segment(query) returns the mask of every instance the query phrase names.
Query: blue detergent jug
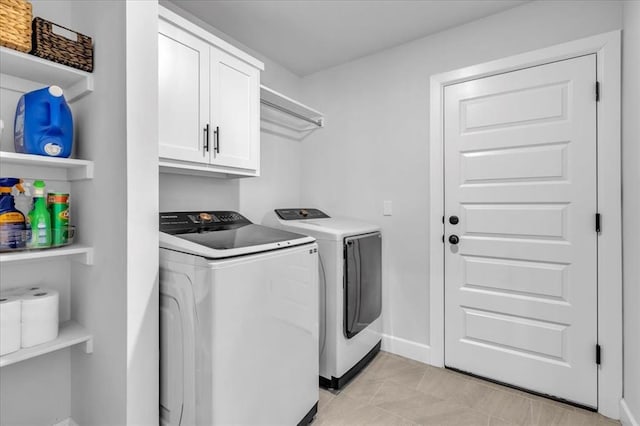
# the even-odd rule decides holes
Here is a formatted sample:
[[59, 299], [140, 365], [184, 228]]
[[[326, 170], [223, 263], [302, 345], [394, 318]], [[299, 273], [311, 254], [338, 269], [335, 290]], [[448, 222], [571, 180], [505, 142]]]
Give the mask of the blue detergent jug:
[[50, 86], [24, 94], [18, 102], [14, 125], [14, 144], [16, 152], [23, 153], [66, 158], [71, 156], [73, 140], [73, 123], [71, 111], [63, 95], [62, 89], [57, 86]]

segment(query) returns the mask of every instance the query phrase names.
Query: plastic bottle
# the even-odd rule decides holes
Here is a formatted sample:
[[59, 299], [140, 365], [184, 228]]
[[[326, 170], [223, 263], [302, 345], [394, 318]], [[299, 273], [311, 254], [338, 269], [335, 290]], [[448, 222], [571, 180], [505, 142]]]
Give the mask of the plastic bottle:
[[16, 152], [23, 153], [59, 157], [69, 157], [72, 151], [73, 135], [73, 123], [71, 111], [64, 97], [62, 89], [56, 85], [36, 90], [22, 95], [17, 105], [14, 126], [14, 145]]
[[18, 193], [14, 195], [15, 207], [25, 216], [26, 224], [26, 228], [30, 229], [29, 213], [32, 209], [33, 203], [30, 186], [32, 185], [27, 182], [23, 182], [20, 187], [16, 186]]
[[26, 230], [25, 217], [15, 206], [14, 198], [11, 191], [14, 186], [22, 192], [21, 179], [13, 178], [0, 178], [0, 250], [8, 250], [24, 248], [26, 244]]
[[45, 183], [41, 180], [36, 180], [33, 184], [33, 207], [28, 216], [29, 216], [32, 237], [30, 247], [33, 248], [42, 248], [50, 246], [52, 238], [50, 213], [47, 207], [45, 195]]

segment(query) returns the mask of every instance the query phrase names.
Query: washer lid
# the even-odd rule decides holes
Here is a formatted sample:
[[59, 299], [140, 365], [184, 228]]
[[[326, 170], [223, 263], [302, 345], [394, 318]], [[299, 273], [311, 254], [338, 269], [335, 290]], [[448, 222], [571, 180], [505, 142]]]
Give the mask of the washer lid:
[[254, 224], [238, 213], [225, 211], [207, 212], [178, 212], [160, 213], [160, 243], [161, 247], [208, 258], [217, 259], [244, 255], [294, 246], [314, 242], [313, 238], [295, 233]]

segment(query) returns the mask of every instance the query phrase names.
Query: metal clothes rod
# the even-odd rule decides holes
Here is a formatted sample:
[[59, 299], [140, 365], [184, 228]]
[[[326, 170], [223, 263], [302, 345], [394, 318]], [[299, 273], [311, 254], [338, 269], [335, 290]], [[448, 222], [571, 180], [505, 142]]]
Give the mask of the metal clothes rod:
[[302, 115], [295, 112], [263, 99], [261, 99], [260, 102], [265, 105], [278, 110], [310, 123], [315, 125], [318, 127], [322, 127], [322, 120], [315, 120]]

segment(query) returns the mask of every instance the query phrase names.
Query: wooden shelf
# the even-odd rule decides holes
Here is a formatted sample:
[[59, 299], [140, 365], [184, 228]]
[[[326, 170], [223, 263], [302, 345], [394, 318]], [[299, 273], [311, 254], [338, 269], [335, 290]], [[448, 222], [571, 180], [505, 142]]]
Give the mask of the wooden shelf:
[[260, 91], [261, 111], [261, 130], [271, 133], [297, 140], [302, 139], [313, 131], [323, 127], [324, 125], [324, 115], [320, 112], [262, 85]]
[[85, 353], [92, 353], [93, 349], [93, 343], [92, 336], [84, 327], [73, 321], [68, 321], [60, 324], [58, 337], [52, 341], [28, 348], [21, 349], [17, 351], [0, 357], [0, 367], [3, 367], [32, 358], [55, 351], [78, 344], [85, 343]]
[[58, 85], [64, 90], [66, 101], [71, 102], [80, 98], [93, 91], [94, 84], [93, 75], [90, 73], [7, 48], [0, 46], [0, 86], [24, 92], [51, 85]]
[[74, 181], [81, 180], [92, 179], [94, 175], [94, 161], [65, 158], [50, 157], [44, 156], [0, 151], [0, 164], [2, 165], [3, 175], [13, 175], [25, 178]]
[[0, 264], [5, 264], [13, 262], [25, 262], [39, 260], [54, 260], [57, 258], [69, 257], [73, 260], [89, 265], [93, 265], [93, 248], [81, 245], [73, 244], [65, 247], [36, 250], [28, 250], [0, 253]]

